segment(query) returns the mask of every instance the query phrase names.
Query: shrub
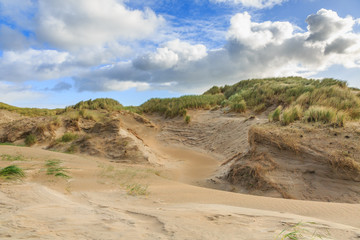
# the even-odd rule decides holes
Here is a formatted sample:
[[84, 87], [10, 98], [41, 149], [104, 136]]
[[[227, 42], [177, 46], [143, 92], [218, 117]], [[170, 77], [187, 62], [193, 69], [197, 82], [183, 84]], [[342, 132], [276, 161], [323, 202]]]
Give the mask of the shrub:
[[37, 141], [37, 139], [35, 135], [34, 134], [30, 134], [26, 136], [25, 141], [26, 146], [30, 146], [34, 145]]
[[283, 125], [287, 125], [297, 120], [299, 120], [301, 119], [303, 114], [303, 110], [302, 110], [301, 106], [297, 105], [288, 108], [284, 110], [282, 115], [281, 118], [281, 122]]

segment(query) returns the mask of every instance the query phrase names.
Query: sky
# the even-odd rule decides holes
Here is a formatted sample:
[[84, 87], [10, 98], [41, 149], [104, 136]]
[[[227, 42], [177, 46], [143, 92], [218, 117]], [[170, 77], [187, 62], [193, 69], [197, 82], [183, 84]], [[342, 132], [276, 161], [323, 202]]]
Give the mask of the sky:
[[176, 97], [189, 94], [200, 94], [212, 86], [230, 85], [244, 79], [291, 76], [301, 76], [309, 78], [322, 78], [329, 77], [347, 81], [349, 86], [360, 88], [360, 0], [158, 0], [0, 0], [0, 101], [20, 107], [58, 108], [72, 105], [82, 100], [104, 97], [114, 98], [124, 105], [139, 105], [153, 97]]

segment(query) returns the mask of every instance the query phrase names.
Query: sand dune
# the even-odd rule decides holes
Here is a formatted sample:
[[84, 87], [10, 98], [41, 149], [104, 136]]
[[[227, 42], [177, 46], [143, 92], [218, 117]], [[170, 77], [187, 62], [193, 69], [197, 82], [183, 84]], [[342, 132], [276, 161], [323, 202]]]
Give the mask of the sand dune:
[[[21, 180], [0, 182], [0, 239], [260, 239], [279, 239], [287, 233], [296, 230], [300, 239], [358, 239], [360, 235], [360, 204], [335, 203], [293, 200], [249, 195], [206, 188], [222, 162], [229, 156], [236, 154], [228, 148], [217, 148], [210, 142], [225, 145], [238, 144], [248, 138], [246, 134], [243, 139], [227, 139], [226, 135], [232, 135], [228, 129], [225, 135], [217, 138], [215, 133], [210, 139], [201, 138], [201, 128], [197, 129], [196, 118], [201, 119], [210, 115], [194, 115], [195, 124], [182, 129], [193, 131], [193, 136], [177, 139], [176, 126], [184, 124], [181, 119], [175, 120], [172, 125], [164, 126], [162, 120], [154, 116], [153, 119], [158, 127], [148, 127], [129, 116], [121, 116], [122, 129], [129, 129], [125, 133], [141, 146], [150, 163], [141, 163], [135, 164], [112, 162], [108, 159], [77, 154], [66, 154], [33, 147], [0, 146], [0, 155], [21, 156], [12, 162], [0, 160], [0, 167], [15, 164], [25, 169], [26, 177]], [[65, 178], [48, 175], [46, 163], [50, 160], [57, 160], [70, 178]], [[248, 121], [261, 122], [261, 118], [248, 120], [244, 117], [228, 118], [230, 126], [237, 127], [239, 122], [247, 123]], [[216, 130], [216, 121], [205, 123]], [[199, 145], [194, 146], [194, 141], [198, 141]], [[164, 131], [164, 127], [173, 129]]]

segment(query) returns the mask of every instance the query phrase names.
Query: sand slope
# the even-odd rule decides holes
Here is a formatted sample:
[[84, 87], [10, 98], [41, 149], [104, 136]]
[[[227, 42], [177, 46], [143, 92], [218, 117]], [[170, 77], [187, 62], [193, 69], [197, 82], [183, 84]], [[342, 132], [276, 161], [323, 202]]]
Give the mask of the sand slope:
[[[24, 160], [14, 163], [26, 169], [26, 178], [22, 181], [11, 182], [1, 181], [0, 196], [0, 239], [7, 239], [275, 239], [280, 232], [293, 224], [304, 222], [300, 229], [309, 238], [315, 231], [328, 239], [355, 239], [360, 233], [360, 219], [359, 214], [360, 204], [346, 204], [296, 201], [243, 195], [203, 188], [182, 183], [163, 177], [168, 172], [162, 167], [153, 168], [149, 166], [135, 165], [133, 166], [109, 162], [105, 159], [71, 155], [30, 148], [1, 146], [0, 154], [22, 155]], [[48, 159], [60, 159], [71, 178], [65, 179], [46, 175], [44, 165]], [[132, 196], [127, 194], [125, 184], [149, 184], [148, 196]], [[180, 173], [186, 175], [190, 165], [179, 169]], [[8, 162], [0, 161], [1, 166], [9, 165]]]

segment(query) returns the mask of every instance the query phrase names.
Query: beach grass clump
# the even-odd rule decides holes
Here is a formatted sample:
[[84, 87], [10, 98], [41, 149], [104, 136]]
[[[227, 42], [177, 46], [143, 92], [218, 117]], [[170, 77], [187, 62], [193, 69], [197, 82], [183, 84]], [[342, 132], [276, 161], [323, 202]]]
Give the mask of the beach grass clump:
[[301, 107], [302, 106], [296, 105], [295, 106], [291, 106], [285, 109], [282, 114], [281, 117], [281, 123], [284, 125], [288, 125], [293, 122], [301, 119], [303, 115], [303, 111]]
[[62, 137], [60, 139], [61, 142], [71, 142], [75, 140], [79, 137], [77, 134], [69, 132], [65, 132], [67, 133], [64, 133]]
[[31, 133], [27, 135], [25, 139], [25, 145], [27, 146], [31, 146], [35, 144], [36, 142], [37, 144], [37, 139], [36, 135], [35, 135]]
[[277, 107], [274, 111], [269, 114], [269, 120], [272, 121], [280, 121], [280, 117], [282, 109], [283, 109], [281, 105]]
[[304, 120], [307, 122], [314, 122], [329, 123], [333, 123], [337, 114], [336, 115], [336, 111], [334, 108], [321, 106], [312, 106], [305, 112], [304, 116]]
[[11, 165], [4, 168], [0, 169], [0, 177], [4, 177], [5, 179], [9, 179], [20, 178], [25, 176], [24, 171], [22, 169], [15, 165]]
[[186, 115], [184, 119], [186, 124], [189, 124], [191, 121], [191, 117], [187, 115]]
[[45, 165], [47, 168], [47, 175], [52, 175], [57, 177], [70, 178], [69, 174], [68, 176], [65, 168], [61, 167], [61, 161], [57, 159], [50, 159], [52, 160], [47, 160]]

